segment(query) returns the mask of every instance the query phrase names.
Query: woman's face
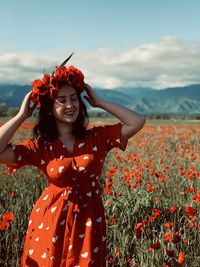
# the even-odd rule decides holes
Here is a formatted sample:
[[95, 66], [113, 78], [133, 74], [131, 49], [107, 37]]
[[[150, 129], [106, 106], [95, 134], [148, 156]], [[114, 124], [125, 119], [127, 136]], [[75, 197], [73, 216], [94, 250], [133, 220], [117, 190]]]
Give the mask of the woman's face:
[[68, 123], [73, 124], [76, 120], [79, 114], [80, 106], [79, 100], [75, 89], [72, 87], [68, 85], [65, 85], [58, 89], [58, 91], [53, 107], [53, 114], [56, 120], [63, 123]]

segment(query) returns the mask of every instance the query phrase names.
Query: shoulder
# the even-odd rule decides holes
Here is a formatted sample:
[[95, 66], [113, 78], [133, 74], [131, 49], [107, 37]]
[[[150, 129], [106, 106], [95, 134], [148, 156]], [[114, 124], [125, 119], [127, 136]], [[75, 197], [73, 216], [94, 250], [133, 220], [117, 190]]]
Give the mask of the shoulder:
[[105, 127], [105, 125], [93, 125], [88, 129], [87, 130], [87, 134], [88, 136], [95, 135], [99, 132], [103, 131], [103, 130]]
[[25, 140], [21, 142], [19, 142], [15, 145], [17, 145], [23, 146], [31, 150], [41, 149], [45, 146], [47, 142], [41, 143], [38, 139], [34, 138], [26, 140]]

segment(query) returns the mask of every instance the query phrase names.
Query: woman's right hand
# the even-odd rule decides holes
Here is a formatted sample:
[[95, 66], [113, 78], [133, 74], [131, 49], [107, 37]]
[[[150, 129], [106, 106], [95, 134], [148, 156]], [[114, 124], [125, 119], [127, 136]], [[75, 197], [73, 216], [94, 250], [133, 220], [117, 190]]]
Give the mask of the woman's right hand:
[[[25, 96], [22, 103], [19, 111], [17, 115], [24, 118], [25, 119], [26, 119], [31, 116], [37, 105], [37, 103], [33, 103], [30, 98], [31, 98], [32, 91], [29, 91]], [[31, 106], [29, 105], [32, 104]]]

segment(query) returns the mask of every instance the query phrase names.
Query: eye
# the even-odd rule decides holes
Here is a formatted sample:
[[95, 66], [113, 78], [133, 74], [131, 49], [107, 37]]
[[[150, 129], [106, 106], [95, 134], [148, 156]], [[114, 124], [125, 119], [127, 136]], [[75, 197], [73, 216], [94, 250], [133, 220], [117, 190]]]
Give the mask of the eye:
[[60, 103], [64, 103], [65, 101], [65, 99], [63, 98], [59, 98], [55, 100]]
[[78, 99], [76, 98], [71, 98], [72, 101], [76, 101]]

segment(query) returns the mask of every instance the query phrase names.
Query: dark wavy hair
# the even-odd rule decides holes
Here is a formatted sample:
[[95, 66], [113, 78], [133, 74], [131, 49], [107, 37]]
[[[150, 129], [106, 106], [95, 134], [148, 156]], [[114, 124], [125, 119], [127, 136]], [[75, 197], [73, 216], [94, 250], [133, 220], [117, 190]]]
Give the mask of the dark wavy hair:
[[[56, 123], [56, 120], [52, 112], [55, 99], [51, 98], [49, 94], [45, 95], [41, 95], [40, 98], [40, 104], [41, 104], [38, 116], [38, 123], [34, 126], [33, 131], [34, 138], [38, 139], [39, 142], [49, 141], [52, 142], [56, 140], [57, 139], [59, 134]], [[80, 139], [84, 139], [86, 135], [86, 131], [89, 123], [89, 119], [86, 106], [83, 101], [80, 94], [76, 91], [77, 92], [78, 100], [80, 105], [79, 114], [76, 120], [73, 125], [72, 130], [72, 134], [76, 137]], [[65, 84], [62, 84], [58, 87], [60, 88]]]

